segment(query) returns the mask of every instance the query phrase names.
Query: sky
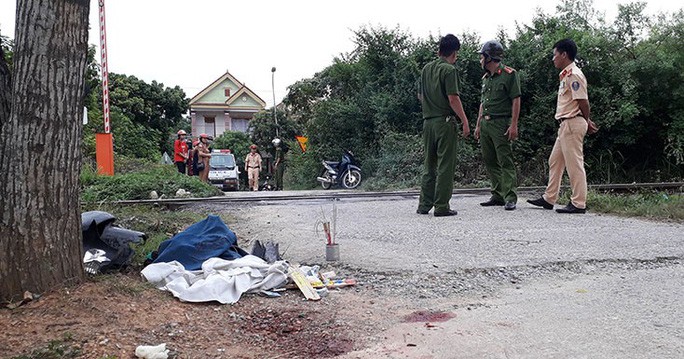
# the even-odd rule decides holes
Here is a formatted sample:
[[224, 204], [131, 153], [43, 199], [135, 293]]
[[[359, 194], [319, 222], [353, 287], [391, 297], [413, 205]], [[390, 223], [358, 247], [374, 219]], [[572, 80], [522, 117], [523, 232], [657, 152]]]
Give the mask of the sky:
[[[109, 0], [105, 2], [109, 72], [137, 76], [148, 83], [154, 80], [170, 87], [180, 86], [190, 99], [228, 71], [263, 99], [269, 107], [278, 102], [287, 94], [286, 87], [299, 80], [311, 77], [332, 63], [334, 58], [353, 49], [353, 31], [363, 26], [374, 27], [399, 28], [421, 38], [430, 35], [461, 34], [469, 31], [479, 34], [482, 41], [493, 38], [500, 27], [513, 36], [516, 22], [528, 25], [538, 10], [553, 14], [558, 1], [546, 0], [490, 0], [483, 2], [424, 0], [419, 1], [353, 0], [334, 2], [315, 0], [261, 0], [239, 1], [211, 0]], [[16, 0], [0, 0], [0, 33], [14, 39]], [[650, 14], [674, 11], [683, 8], [677, 0], [649, 0], [646, 12]], [[91, 0], [89, 43], [99, 46], [99, 9], [97, 0]], [[607, 19], [612, 21], [617, 13], [617, 4], [630, 1], [594, 0], [594, 8], [605, 13]]]

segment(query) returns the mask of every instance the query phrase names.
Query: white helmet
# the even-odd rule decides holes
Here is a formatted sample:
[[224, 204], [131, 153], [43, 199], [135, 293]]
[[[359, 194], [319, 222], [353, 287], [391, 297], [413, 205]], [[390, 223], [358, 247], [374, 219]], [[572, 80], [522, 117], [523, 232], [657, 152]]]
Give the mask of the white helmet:
[[282, 141], [278, 138], [274, 138], [272, 141], [272, 144], [275, 146], [279, 146], [281, 142]]

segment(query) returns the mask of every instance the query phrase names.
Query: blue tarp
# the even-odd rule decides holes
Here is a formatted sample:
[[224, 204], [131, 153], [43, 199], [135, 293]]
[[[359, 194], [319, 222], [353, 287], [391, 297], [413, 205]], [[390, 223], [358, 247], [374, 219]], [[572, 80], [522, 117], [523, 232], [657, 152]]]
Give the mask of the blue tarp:
[[210, 215], [205, 219], [196, 223], [191, 226], [184, 231], [161, 243], [158, 250], [158, 256], [152, 263], [158, 263], [176, 261], [180, 262], [187, 270], [200, 270], [203, 262], [210, 258], [216, 257], [228, 260], [236, 259], [248, 254], [237, 246], [237, 237], [222, 221], [218, 216]]

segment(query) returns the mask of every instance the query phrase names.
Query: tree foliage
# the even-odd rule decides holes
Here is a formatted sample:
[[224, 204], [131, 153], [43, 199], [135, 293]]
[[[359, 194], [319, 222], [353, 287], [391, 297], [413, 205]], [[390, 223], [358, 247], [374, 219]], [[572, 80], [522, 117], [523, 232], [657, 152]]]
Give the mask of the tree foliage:
[[[335, 59], [333, 63], [310, 79], [302, 80], [292, 85], [284, 102], [288, 112], [288, 117], [301, 126], [308, 137], [308, 156], [333, 160], [339, 159], [342, 149], [352, 150], [360, 159], [371, 158], [378, 153], [373, 149], [389, 132], [417, 134], [421, 126], [419, 115], [421, 110], [416, 95], [419, 69], [432, 58], [434, 39], [418, 40], [400, 29], [364, 28], [354, 31], [356, 49]], [[312, 173], [311, 169], [296, 169]], [[315, 161], [304, 161], [310, 164]]]
[[258, 145], [260, 151], [274, 152], [274, 148], [272, 144], [272, 140], [277, 137], [284, 141], [289, 143], [295, 140], [295, 136], [302, 134], [302, 125], [292, 119], [292, 117], [286, 116], [285, 112], [278, 109], [276, 113], [278, 124], [276, 126], [273, 116], [273, 109], [267, 109], [256, 114], [249, 124], [249, 131], [251, 134], [252, 143]]
[[12, 40], [7, 37], [2, 35], [0, 31], [0, 49], [5, 62], [10, 69], [12, 68], [13, 49], [14, 45]]
[[[157, 159], [163, 151], [172, 154], [175, 135], [179, 129], [188, 127], [188, 122], [183, 117], [189, 106], [189, 102], [183, 90], [177, 86], [170, 88], [154, 81], [149, 84], [133, 76], [109, 73], [110, 105], [110, 115], [114, 144], [114, 151], [117, 156]], [[91, 120], [84, 130], [84, 153], [94, 153], [94, 142], [93, 138], [96, 132], [102, 132], [102, 95], [101, 82], [99, 78], [99, 68], [94, 58], [94, 48], [91, 48], [90, 58], [91, 62], [87, 72], [86, 83], [91, 90], [86, 93], [86, 104]]]
[[[587, 77], [593, 119], [602, 128], [598, 134], [586, 138], [585, 159], [590, 182], [645, 181], [679, 179], [684, 173], [684, 43], [684, 15], [682, 11], [650, 17], [646, 15], [647, 3], [637, 2], [615, 5], [619, 13], [611, 23], [593, 7], [592, 0], [560, 0], [554, 13], [537, 12], [528, 23], [519, 23], [512, 35], [500, 30], [496, 37], [506, 48], [504, 63], [516, 69], [521, 74], [522, 98], [519, 140], [513, 144], [522, 184], [542, 184], [546, 177], [546, 162], [557, 131], [557, 123], [553, 120], [559, 71], [553, 67], [551, 60], [552, 45], [561, 38], [575, 39], [579, 49], [577, 62]], [[277, 136], [294, 145], [294, 135], [306, 135], [309, 141], [305, 160], [293, 160], [297, 153], [291, 153], [289, 173], [300, 188], [315, 185], [311, 174], [318, 172], [320, 159], [337, 160], [343, 148], [353, 150], [362, 163], [367, 162], [363, 176], [396, 177], [380, 183], [412, 184], [387, 169], [398, 159], [391, 151], [402, 151], [399, 139], [406, 139], [406, 151], [413, 151], [422, 127], [421, 108], [416, 96], [421, 67], [436, 57], [437, 42], [442, 34], [419, 38], [400, 28], [362, 27], [353, 32], [354, 50], [340, 55], [310, 78], [302, 79], [288, 87], [288, 94], [277, 110], [277, 127], [271, 109], [258, 113], [250, 123], [251, 142], [227, 133], [223, 147], [237, 147], [250, 142], [258, 145], [261, 151], [272, 152], [271, 140]], [[188, 99], [179, 87], [169, 88], [154, 81], [149, 84], [133, 76], [110, 74], [111, 115], [116, 155], [152, 158], [164, 151], [171, 152], [177, 129], [189, 129], [189, 122], [181, 116], [188, 110]], [[458, 34], [462, 44], [457, 69], [461, 76], [461, 100], [473, 125], [479, 104], [482, 71], [476, 53], [483, 40], [475, 33]], [[478, 184], [486, 178], [478, 155], [479, 145], [471, 139], [462, 143], [456, 177], [463, 184]], [[90, 64], [86, 77], [86, 104], [93, 119], [101, 118], [101, 91], [94, 47], [89, 52]], [[94, 153], [94, 134], [102, 125], [95, 120], [85, 127], [83, 153]], [[418, 175], [421, 169], [421, 156], [410, 155], [411, 165], [403, 163], [399, 166]], [[0, 35], [4, 55], [11, 61], [12, 41]]]
[[[681, 40], [684, 34], [684, 15], [681, 11], [652, 18], [644, 14], [646, 3], [638, 2], [618, 5], [618, 15], [613, 23], [607, 23], [603, 14], [595, 10], [591, 0], [561, 0], [554, 15], [538, 11], [529, 24], [519, 24], [512, 37], [502, 31], [497, 36], [506, 49], [504, 62], [521, 73], [522, 97], [519, 140], [513, 145], [523, 184], [543, 184], [546, 178], [546, 162], [557, 131], [557, 124], [554, 119], [559, 70], [554, 68], [551, 59], [553, 43], [564, 38], [574, 39], [579, 49], [577, 61], [588, 79], [592, 117], [602, 130], [597, 134], [586, 138], [585, 157], [590, 182], [644, 181], [681, 178], [684, 173], [684, 49]], [[333, 63], [311, 77], [292, 84], [284, 101], [288, 119], [297, 124], [309, 138], [309, 156], [330, 160], [337, 159], [342, 148], [353, 149], [371, 175], [390, 178], [376, 183], [408, 183], [401, 171], [395, 172], [386, 167], [409, 168], [418, 176], [422, 159], [412, 153], [402, 157], [391, 152], [402, 150], [397, 139], [405, 139], [406, 151], [415, 151], [415, 137], [421, 130], [421, 110], [416, 93], [421, 68], [435, 57], [439, 36], [418, 39], [398, 28], [363, 28], [354, 32], [355, 49], [334, 59]], [[473, 124], [478, 110], [482, 71], [476, 53], [482, 41], [476, 33], [459, 34], [462, 46], [456, 67], [462, 78], [461, 97], [467, 114]], [[484, 177], [476, 141], [469, 139], [460, 146], [456, 178], [465, 183], [479, 183]], [[410, 165], [400, 162], [406, 158], [414, 158]], [[311, 169], [300, 168], [303, 172], [312, 173]], [[310, 166], [316, 161], [301, 161]]]
[[244, 164], [244, 160], [250, 150], [249, 149], [251, 142], [249, 134], [235, 131], [226, 131], [214, 140], [212, 144], [212, 148], [217, 149], [230, 149], [233, 154], [234, 154], [239, 165]]
[[[117, 156], [152, 159], [158, 159], [162, 152], [172, 153], [176, 130], [183, 129], [189, 132], [190, 124], [183, 116], [189, 108], [189, 100], [184, 92], [179, 86], [169, 87], [155, 81], [149, 84], [133, 76], [109, 73], [110, 115], [114, 144], [114, 151]], [[95, 133], [102, 132], [102, 102], [101, 69], [96, 57], [96, 47], [92, 44], [88, 50], [88, 65], [86, 69], [84, 103], [88, 111], [89, 122], [84, 128], [82, 144], [82, 152], [85, 157], [95, 159]], [[4, 55], [5, 60], [11, 71], [14, 42], [0, 33], [0, 47]]]
[[112, 109], [118, 110], [133, 123], [159, 132], [161, 136], [157, 137], [157, 149], [159, 153], [163, 151], [172, 152], [173, 148], [169, 138], [174, 136], [183, 121], [182, 115], [187, 112], [189, 102], [183, 90], [178, 86], [171, 88], [165, 87], [163, 83], [153, 82], [149, 84], [135, 77], [111, 73], [109, 77], [110, 101]]

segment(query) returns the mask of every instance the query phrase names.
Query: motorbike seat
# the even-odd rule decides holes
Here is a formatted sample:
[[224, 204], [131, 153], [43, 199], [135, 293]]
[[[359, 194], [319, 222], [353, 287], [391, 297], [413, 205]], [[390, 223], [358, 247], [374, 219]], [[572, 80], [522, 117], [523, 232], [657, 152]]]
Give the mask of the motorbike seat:
[[330, 161], [326, 161], [324, 162], [334, 168], [337, 168], [340, 162]]

